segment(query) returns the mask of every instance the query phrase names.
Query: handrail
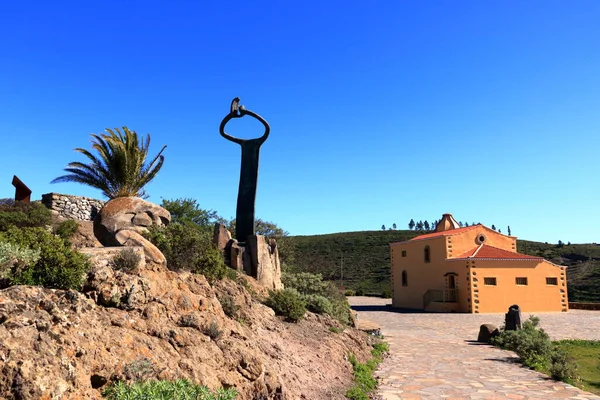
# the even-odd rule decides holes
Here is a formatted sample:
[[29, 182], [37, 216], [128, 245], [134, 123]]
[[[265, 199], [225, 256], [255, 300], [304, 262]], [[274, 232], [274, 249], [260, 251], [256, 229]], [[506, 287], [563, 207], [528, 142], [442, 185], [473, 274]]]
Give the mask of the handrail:
[[450, 302], [458, 302], [458, 289], [442, 289], [440, 290], [430, 289], [424, 294], [423, 298], [424, 308], [425, 308], [432, 302], [441, 302], [445, 303]]

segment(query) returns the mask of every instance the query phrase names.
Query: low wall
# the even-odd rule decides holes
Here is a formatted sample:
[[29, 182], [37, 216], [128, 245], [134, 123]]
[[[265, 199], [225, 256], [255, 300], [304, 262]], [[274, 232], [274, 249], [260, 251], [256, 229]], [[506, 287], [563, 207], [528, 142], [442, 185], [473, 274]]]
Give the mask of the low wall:
[[105, 203], [104, 201], [85, 197], [54, 193], [42, 194], [42, 203], [51, 210], [58, 212], [58, 214], [67, 219], [84, 220], [93, 220]]
[[569, 309], [573, 309], [592, 310], [600, 310], [600, 303], [594, 303], [574, 302], [569, 302]]

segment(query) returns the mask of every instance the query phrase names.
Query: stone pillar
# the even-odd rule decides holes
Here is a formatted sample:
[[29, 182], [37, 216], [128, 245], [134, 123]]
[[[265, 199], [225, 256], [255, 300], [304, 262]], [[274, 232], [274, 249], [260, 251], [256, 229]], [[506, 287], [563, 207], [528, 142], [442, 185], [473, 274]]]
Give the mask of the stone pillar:
[[281, 280], [281, 268], [276, 241], [272, 238], [267, 242], [266, 237], [259, 235], [249, 235], [244, 245], [240, 244], [236, 239], [232, 239], [231, 235], [224, 225], [216, 223], [213, 236], [213, 243], [224, 252], [224, 256], [226, 264], [233, 269], [253, 277], [262, 285], [271, 290], [279, 290], [283, 288]]
[[272, 239], [269, 244], [263, 235], [251, 235], [247, 237], [246, 246], [246, 250], [249, 254], [251, 270], [251, 275], [255, 277], [259, 283], [271, 290], [280, 290], [283, 286], [281, 282], [281, 267], [276, 242]]

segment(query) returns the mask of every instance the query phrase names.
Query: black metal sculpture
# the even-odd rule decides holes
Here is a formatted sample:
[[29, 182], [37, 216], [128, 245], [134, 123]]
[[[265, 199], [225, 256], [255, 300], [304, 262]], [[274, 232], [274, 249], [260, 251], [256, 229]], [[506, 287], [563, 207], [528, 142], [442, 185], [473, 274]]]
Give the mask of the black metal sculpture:
[[[266, 140], [270, 132], [270, 128], [266, 120], [257, 114], [239, 105], [239, 98], [236, 97], [231, 104], [230, 112], [222, 121], [220, 125], [220, 134], [226, 139], [241, 145], [242, 152], [240, 178], [236, 214], [236, 228], [235, 237], [240, 244], [245, 243], [249, 235], [254, 235], [255, 231], [255, 203], [257, 184], [260, 147]], [[233, 118], [240, 118], [246, 115], [248, 115], [260, 121], [265, 126], [265, 133], [260, 138], [252, 139], [244, 139], [236, 138], [226, 133], [224, 129], [227, 122]]]

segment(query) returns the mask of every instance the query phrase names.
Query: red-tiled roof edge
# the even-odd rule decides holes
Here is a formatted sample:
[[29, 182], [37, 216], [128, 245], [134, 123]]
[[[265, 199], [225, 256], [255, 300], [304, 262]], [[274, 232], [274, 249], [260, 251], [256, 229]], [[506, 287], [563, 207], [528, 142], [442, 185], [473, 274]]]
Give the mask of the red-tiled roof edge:
[[[499, 248], [485, 244], [481, 246], [477, 246], [469, 251], [464, 253], [459, 256], [447, 260], [483, 259], [488, 260], [504, 260], [508, 259], [513, 260], [524, 260], [535, 261], [546, 260], [542, 257], [532, 256]], [[485, 255], [490, 251], [490, 249], [498, 254], [495, 256], [489, 256]], [[511, 257], [511, 255], [516, 255], [516, 257]], [[475, 253], [479, 248], [480, 250], [475, 254]], [[483, 253], [483, 255], [479, 254]]]
[[467, 227], [463, 227], [439, 232], [434, 232], [426, 234], [420, 235], [411, 239], [407, 240], [410, 241], [414, 241], [426, 239], [433, 237], [453, 235], [470, 230], [476, 228], [480, 226], [484, 227], [485, 226], [479, 224], [477, 225], [472, 225]]

